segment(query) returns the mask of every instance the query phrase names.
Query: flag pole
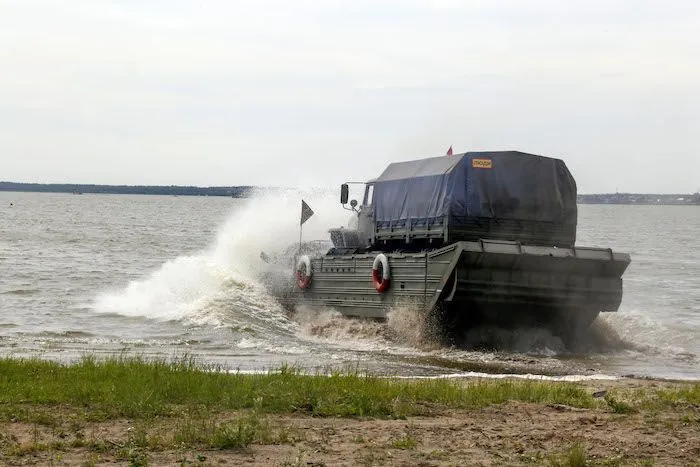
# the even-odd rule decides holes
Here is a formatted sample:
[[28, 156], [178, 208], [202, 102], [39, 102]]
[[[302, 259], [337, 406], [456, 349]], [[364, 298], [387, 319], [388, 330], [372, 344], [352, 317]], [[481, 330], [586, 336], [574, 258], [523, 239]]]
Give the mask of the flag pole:
[[299, 247], [299, 252], [301, 255], [302, 243], [302, 239], [303, 225], [314, 213], [308, 204], [302, 199], [301, 209], [300, 224]]

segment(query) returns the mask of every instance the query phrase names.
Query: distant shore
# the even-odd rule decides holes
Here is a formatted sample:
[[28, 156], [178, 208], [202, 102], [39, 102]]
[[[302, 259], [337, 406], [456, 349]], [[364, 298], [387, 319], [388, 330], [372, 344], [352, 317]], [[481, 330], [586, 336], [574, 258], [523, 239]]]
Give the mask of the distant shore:
[[[221, 196], [239, 198], [244, 198], [252, 196], [253, 192], [261, 187], [247, 186], [222, 186], [206, 187], [173, 185], [167, 186], [141, 185], [110, 185], [88, 184], [52, 184], [24, 183], [0, 181], [0, 192], [36, 192], [59, 193], [88, 194], [125, 194], [187, 196]], [[654, 205], [700, 205], [700, 193], [688, 194], [617, 193], [612, 194], [579, 194], [577, 198], [579, 204], [621, 204]]]
[[578, 194], [578, 204], [611, 204], [642, 205], [700, 205], [700, 193], [688, 194], [659, 194], [637, 193], [616, 193], [612, 194]]
[[10, 182], [0, 181], [0, 192], [36, 192], [59, 193], [88, 194], [128, 194], [151, 195], [192, 196], [221, 196], [239, 198], [249, 197], [257, 187], [249, 186], [220, 186], [214, 187], [180, 186], [176, 185], [164, 186], [138, 185], [109, 185], [87, 184], [47, 184]]

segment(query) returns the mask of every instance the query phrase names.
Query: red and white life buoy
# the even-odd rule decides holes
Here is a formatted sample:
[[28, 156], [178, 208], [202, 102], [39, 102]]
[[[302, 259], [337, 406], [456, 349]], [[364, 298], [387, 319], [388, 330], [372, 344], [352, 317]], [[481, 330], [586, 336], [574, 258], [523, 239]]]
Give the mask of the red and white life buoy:
[[[380, 253], [375, 257], [372, 268], [372, 278], [373, 284], [377, 292], [381, 293], [387, 290], [390, 284], [390, 269], [388, 259], [384, 254]], [[379, 270], [381, 264], [381, 277]]]
[[298, 260], [296, 266], [295, 273], [298, 286], [302, 289], [306, 289], [310, 285], [312, 277], [311, 261], [308, 255], [302, 255]]

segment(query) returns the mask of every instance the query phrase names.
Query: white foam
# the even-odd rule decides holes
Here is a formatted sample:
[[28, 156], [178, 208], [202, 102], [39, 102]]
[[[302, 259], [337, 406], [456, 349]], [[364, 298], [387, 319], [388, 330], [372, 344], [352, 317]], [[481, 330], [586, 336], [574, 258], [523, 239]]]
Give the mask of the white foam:
[[[415, 375], [393, 376], [377, 375], [372, 377], [389, 379], [404, 380], [425, 380], [482, 378], [485, 379], [513, 379], [536, 380], [558, 382], [607, 381], [621, 379], [618, 377], [604, 374], [588, 375], [583, 375], [577, 374], [554, 376], [531, 374], [511, 374], [513, 373], [496, 374], [477, 372], [459, 372], [439, 375]], [[274, 374], [280, 370], [226, 370], [225, 372], [231, 374]], [[300, 369], [301, 374], [309, 374], [332, 377], [336, 373], [305, 373]]]
[[585, 375], [575, 374], [569, 375], [553, 376], [534, 374], [516, 374], [510, 373], [496, 374], [477, 372], [461, 372], [442, 375], [420, 376], [408, 376], [390, 377], [398, 379], [446, 379], [469, 378], [502, 379], [516, 379], [535, 380], [565, 382], [573, 382], [597, 380], [616, 380], [620, 378], [615, 376], [602, 374], [590, 375]]
[[249, 324], [248, 320], [270, 321], [290, 331], [295, 325], [285, 320], [278, 302], [269, 295], [259, 281], [267, 266], [260, 259], [260, 251], [279, 251], [299, 240], [299, 219], [301, 198], [305, 199], [316, 213], [304, 226], [304, 240], [326, 238], [328, 225], [347, 224], [348, 213], [338, 208], [337, 200], [329, 192], [291, 191], [262, 194], [245, 201], [244, 205], [235, 211], [219, 230], [210, 247], [195, 255], [181, 256], [167, 262], [143, 279], [133, 281], [120, 290], [102, 293], [94, 301], [92, 309], [97, 312], [142, 317], [163, 321], [174, 320], [203, 325]]

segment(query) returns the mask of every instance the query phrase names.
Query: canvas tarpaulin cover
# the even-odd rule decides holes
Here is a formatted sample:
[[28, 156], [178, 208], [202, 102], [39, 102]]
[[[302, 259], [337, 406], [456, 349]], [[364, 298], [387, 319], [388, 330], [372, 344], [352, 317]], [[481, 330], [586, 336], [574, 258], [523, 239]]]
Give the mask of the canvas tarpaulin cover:
[[576, 185], [564, 162], [557, 159], [514, 151], [500, 152], [475, 152], [390, 164], [375, 181], [373, 206], [375, 222], [382, 223], [415, 220], [428, 222], [448, 216], [451, 224], [465, 222], [472, 218], [506, 219], [563, 223], [567, 224], [576, 223]]

